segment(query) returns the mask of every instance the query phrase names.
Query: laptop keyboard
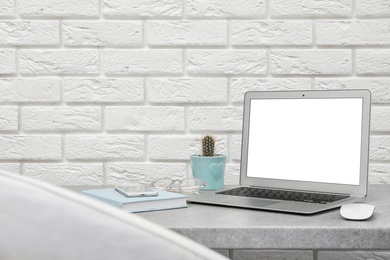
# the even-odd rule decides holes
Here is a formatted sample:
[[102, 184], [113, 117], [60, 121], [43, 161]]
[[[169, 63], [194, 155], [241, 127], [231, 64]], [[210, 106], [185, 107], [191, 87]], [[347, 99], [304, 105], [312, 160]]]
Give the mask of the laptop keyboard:
[[266, 188], [240, 187], [229, 190], [217, 192], [217, 194], [248, 197], [281, 200], [294, 201], [312, 203], [325, 204], [339, 200], [350, 197], [347, 195], [336, 194], [318, 193], [308, 192], [285, 190], [278, 190]]

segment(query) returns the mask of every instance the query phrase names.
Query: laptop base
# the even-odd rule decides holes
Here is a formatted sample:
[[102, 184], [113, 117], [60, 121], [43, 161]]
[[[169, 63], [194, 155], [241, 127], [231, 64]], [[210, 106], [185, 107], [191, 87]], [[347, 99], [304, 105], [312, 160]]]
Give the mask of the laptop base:
[[[265, 199], [233, 196], [219, 194], [215, 194], [220, 191], [201, 191], [197, 194], [188, 196], [187, 202], [214, 205], [235, 207], [240, 208], [275, 211], [300, 214], [312, 214], [336, 208], [340, 207], [344, 204], [364, 201], [366, 197], [352, 196], [341, 200], [326, 204], [320, 204], [305, 202], [285, 201]], [[227, 186], [224, 190], [232, 189], [241, 186]]]

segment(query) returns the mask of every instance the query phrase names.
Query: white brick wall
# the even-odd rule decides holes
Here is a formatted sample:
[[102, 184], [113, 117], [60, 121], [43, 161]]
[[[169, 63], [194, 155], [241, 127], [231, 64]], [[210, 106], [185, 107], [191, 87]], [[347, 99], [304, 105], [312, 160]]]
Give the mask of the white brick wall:
[[110, 75], [140, 75], [179, 74], [183, 73], [183, 51], [179, 49], [139, 49], [137, 50], [103, 50], [102, 55], [102, 68], [105, 74]]
[[353, 1], [349, 0], [273, 0], [270, 9], [271, 17], [276, 18], [318, 18], [323, 18], [327, 19], [332, 18], [351, 18], [352, 16]]
[[90, 106], [86, 107], [64, 106], [56, 106], [52, 107], [46, 106], [42, 107], [38, 106], [26, 106], [21, 108], [21, 129], [25, 132], [47, 132], [70, 131], [74, 132], [87, 131], [100, 131], [102, 127], [101, 111], [100, 107], [96, 107]]
[[15, 50], [5, 49], [1, 49], [0, 52], [0, 73], [4, 75], [16, 73], [15, 62]]
[[184, 131], [184, 108], [180, 107], [165, 106], [151, 107], [147, 106], [143, 107], [121, 106], [109, 106], [105, 108], [106, 122], [106, 127], [107, 131], [118, 131], [122, 130], [127, 131]]
[[178, 18], [182, 17], [183, 7], [182, 1], [178, 0], [161, 0], [157, 1], [153, 0], [103, 0], [103, 6], [101, 12], [103, 12], [104, 17], [109, 19], [122, 18], [130, 18], [134, 19], [145, 18]]
[[276, 75], [350, 75], [352, 72], [352, 59], [351, 61], [352, 54], [350, 50], [325, 50], [321, 49], [311, 50], [300, 50], [272, 50], [270, 59], [271, 64], [270, 69], [271, 74]]
[[18, 0], [17, 5], [18, 15], [23, 18], [31, 17], [38, 18], [55, 18], [59, 19], [64, 18], [88, 18], [92, 17], [97, 18], [99, 14], [99, 0], [69, 0], [65, 1], [61, 0], [42, 0], [38, 1], [22, 0]]
[[0, 31], [5, 32], [0, 39], [0, 45], [10, 45], [14, 46], [23, 45], [28, 45], [32, 46], [37, 45], [46, 45], [51, 46], [59, 44], [59, 21], [0, 21]]
[[144, 88], [143, 79], [137, 78], [127, 78], [109, 79], [91, 78], [87, 79], [75, 78], [68, 78], [63, 80], [64, 97], [64, 101], [70, 103], [74, 102], [79, 103], [86, 103], [91, 102], [100, 103], [111, 102], [115, 103], [126, 102], [144, 102]]
[[173, 21], [175, 22], [168, 21], [148, 21], [146, 25], [147, 35], [147, 41], [149, 46], [227, 46], [227, 21]]
[[27, 76], [37, 75], [70, 74], [93, 74], [97, 75], [99, 72], [99, 58], [97, 50], [83, 49], [74, 50], [74, 49], [62, 50], [39, 50], [23, 49], [19, 51], [19, 59], [20, 73]]
[[189, 156], [200, 151], [199, 139], [205, 132], [216, 135], [219, 143], [218, 152], [227, 154], [226, 183], [237, 184], [240, 156], [243, 94], [250, 90], [347, 89], [368, 87], [373, 93], [370, 181], [374, 183], [390, 183], [390, 8], [389, 0], [183, 0], [0, 0], [0, 166], [10, 171], [58, 184], [124, 184], [128, 182], [146, 183], [150, 178], [191, 176]]
[[198, 50], [192, 49], [187, 51], [187, 61], [186, 59], [187, 70], [189, 74], [198, 75], [206, 74], [211, 75], [227, 75], [231, 74], [252, 75], [265, 75], [267, 68], [267, 55], [266, 51], [262, 50]]
[[142, 47], [143, 41], [142, 26], [142, 22], [137, 21], [135, 22], [108, 22], [74, 21], [64, 21], [62, 24], [62, 30], [63, 42], [65, 46], [117, 46], [138, 47]]
[[34, 103], [45, 102], [45, 103], [50, 102], [57, 103], [61, 102], [61, 93], [60, 80], [53, 78], [19, 78], [16, 77], [12, 78], [0, 78], [0, 101], [2, 105], [6, 105], [10, 103], [25, 103], [30, 102]]
[[234, 46], [303, 46], [309, 46], [313, 43], [312, 36], [313, 36], [312, 29], [312, 21], [259, 21], [261, 20], [253, 21], [243, 21], [237, 20], [231, 22], [231, 44]]

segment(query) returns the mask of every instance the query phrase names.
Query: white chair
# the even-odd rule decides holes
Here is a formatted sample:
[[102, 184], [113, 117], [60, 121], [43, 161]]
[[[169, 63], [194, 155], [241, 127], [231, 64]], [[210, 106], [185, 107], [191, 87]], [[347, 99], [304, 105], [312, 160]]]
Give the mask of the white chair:
[[59, 260], [63, 259], [104, 260], [137, 259], [141, 260], [156, 259], [189, 259], [193, 260], [204, 259], [222, 260], [226, 258], [212, 250], [178, 234], [142, 218], [80, 194], [46, 183], [12, 173], [0, 172], [0, 260]]

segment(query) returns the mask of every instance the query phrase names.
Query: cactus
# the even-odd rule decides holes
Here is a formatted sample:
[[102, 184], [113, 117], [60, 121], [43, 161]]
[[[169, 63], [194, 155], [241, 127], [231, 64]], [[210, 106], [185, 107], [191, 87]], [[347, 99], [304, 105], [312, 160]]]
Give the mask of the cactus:
[[202, 146], [203, 156], [214, 156], [215, 139], [211, 135], [207, 135], [203, 137], [202, 142]]

